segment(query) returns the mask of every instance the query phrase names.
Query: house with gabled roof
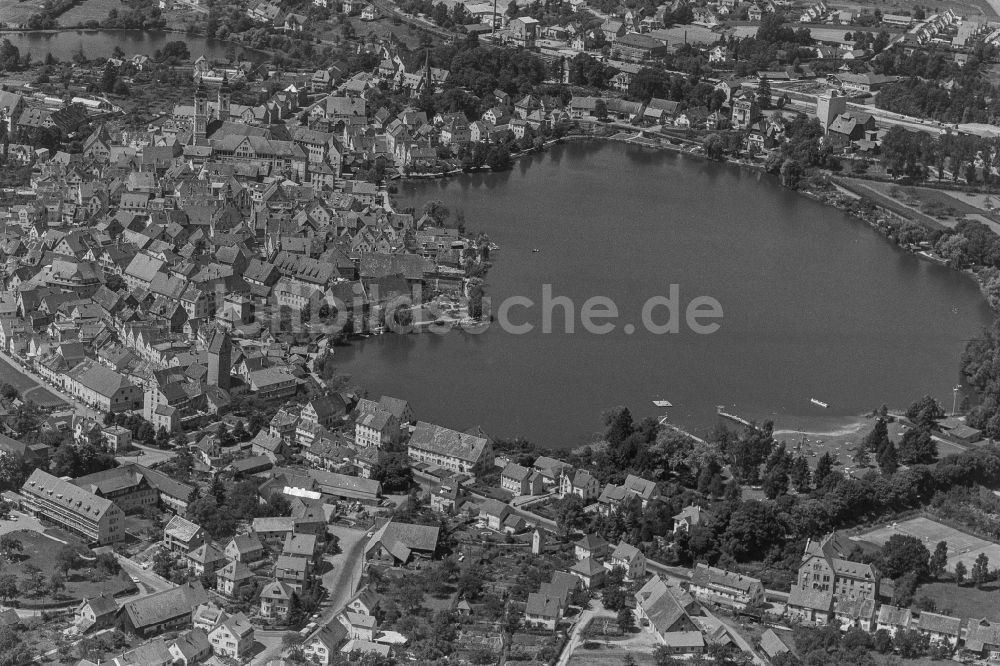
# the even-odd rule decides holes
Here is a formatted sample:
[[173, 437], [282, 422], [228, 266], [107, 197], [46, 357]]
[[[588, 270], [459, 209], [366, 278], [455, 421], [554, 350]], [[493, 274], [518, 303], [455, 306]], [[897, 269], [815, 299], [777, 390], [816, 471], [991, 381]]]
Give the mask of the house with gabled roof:
[[253, 579], [254, 575], [245, 562], [231, 560], [226, 565], [216, 572], [216, 590], [221, 594], [230, 598], [239, 596], [241, 592]]
[[831, 620], [834, 597], [832, 590], [828, 589], [808, 588], [793, 585], [786, 606], [789, 617], [803, 623], [820, 624], [826, 624]]
[[943, 615], [926, 611], [922, 611], [917, 621], [915, 629], [920, 633], [928, 638], [931, 645], [951, 648], [955, 648], [961, 636], [961, 626], [962, 622], [960, 618]]
[[191, 623], [192, 610], [208, 600], [207, 594], [199, 582], [195, 581], [125, 603], [119, 611], [119, 624], [124, 630], [143, 637], [154, 635], [170, 629], [178, 628]]
[[987, 659], [995, 661], [1000, 660], [1000, 622], [983, 619], [978, 620], [969, 619], [964, 640], [963, 651], [968, 655], [983, 659]]
[[606, 561], [605, 566], [609, 571], [619, 566], [623, 571], [627, 580], [640, 580], [646, 575], [646, 559], [642, 552], [634, 546], [623, 541], [620, 541]]
[[700, 505], [692, 505], [684, 508], [680, 513], [673, 516], [674, 525], [672, 530], [675, 534], [682, 531], [686, 532], [695, 526], [701, 525], [710, 520], [711, 514], [703, 509]]
[[187, 553], [186, 558], [189, 567], [198, 577], [213, 572], [223, 564], [226, 560], [224, 553], [219, 547], [207, 541]]
[[677, 654], [702, 652], [704, 645], [703, 638], [700, 643], [689, 634], [693, 632], [700, 633], [689, 615], [695, 608], [695, 600], [680, 587], [670, 585], [658, 575], [654, 575], [635, 595], [636, 605], [636, 617], [640, 625], [654, 635], [663, 644], [677, 648]]
[[108, 628], [113, 626], [118, 608], [117, 602], [112, 595], [103, 594], [83, 600], [75, 610], [73, 623], [80, 634]]
[[600, 493], [600, 485], [596, 478], [587, 471], [580, 469], [571, 469], [564, 472], [560, 478], [559, 483], [559, 491], [563, 496], [570, 495], [576, 495], [586, 502], [596, 499]]
[[762, 603], [764, 599], [764, 588], [760, 580], [723, 569], [709, 566], [703, 563], [697, 563], [692, 574], [689, 592], [698, 599], [727, 606], [739, 610]]
[[887, 604], [881, 604], [879, 608], [876, 623], [876, 630], [884, 630], [894, 637], [898, 632], [909, 630], [913, 621], [912, 613], [909, 608], [902, 608]]
[[561, 599], [557, 596], [540, 592], [529, 593], [524, 614], [525, 625], [542, 628], [554, 631], [561, 619], [565, 610]]
[[505, 467], [501, 474], [501, 488], [517, 496], [542, 494], [544, 485], [541, 474], [529, 468], [510, 462]]
[[608, 572], [602, 562], [591, 557], [587, 557], [576, 562], [569, 570], [570, 573], [579, 578], [586, 589], [593, 589], [602, 586]]
[[270, 620], [281, 621], [287, 620], [290, 609], [291, 600], [294, 590], [282, 581], [274, 580], [266, 585], [262, 590], [260, 596], [260, 614], [262, 618]]
[[239, 562], [249, 563], [258, 561], [264, 557], [264, 548], [260, 540], [254, 532], [244, 533], [231, 538], [224, 548], [224, 552], [227, 559]]
[[836, 598], [834, 604], [834, 617], [844, 632], [855, 626], [867, 632], [872, 632], [875, 626], [876, 614], [876, 602], [873, 598], [854, 597], [856, 598], [848, 597], [844, 598]]
[[207, 633], [214, 653], [219, 656], [240, 660], [249, 655], [254, 645], [254, 629], [249, 620], [243, 613], [237, 613], [221, 621]]
[[334, 620], [320, 627], [305, 639], [302, 645], [302, 653], [310, 662], [319, 664], [323, 666], [329, 666], [339, 652], [341, 647], [348, 638], [348, 632], [342, 623]]
[[387, 562], [397, 566], [405, 565], [415, 558], [429, 559], [433, 557], [437, 549], [439, 528], [435, 526], [414, 525], [390, 520], [374, 532], [365, 547], [365, 562]]
[[459, 432], [440, 426], [421, 421], [418, 422], [408, 443], [408, 453], [411, 461], [429, 463], [455, 472], [473, 474], [491, 467], [494, 459], [492, 443], [488, 439]]
[[598, 535], [592, 534], [587, 534], [574, 544], [574, 554], [577, 561], [589, 558], [597, 560], [603, 560], [608, 554], [610, 545], [607, 541]]

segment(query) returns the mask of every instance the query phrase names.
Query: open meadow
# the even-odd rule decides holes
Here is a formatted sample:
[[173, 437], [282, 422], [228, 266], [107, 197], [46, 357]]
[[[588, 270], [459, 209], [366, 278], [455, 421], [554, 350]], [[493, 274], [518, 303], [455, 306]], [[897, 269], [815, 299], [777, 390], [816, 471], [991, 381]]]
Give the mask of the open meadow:
[[85, 0], [60, 16], [59, 20], [60, 26], [69, 27], [82, 25], [91, 20], [101, 21], [107, 18], [108, 14], [111, 9], [123, 10], [124, 6], [120, 0]]
[[0, 24], [9, 27], [18, 27], [41, 9], [43, 3], [39, 0], [27, 0], [23, 1], [15, 0], [0, 0]]

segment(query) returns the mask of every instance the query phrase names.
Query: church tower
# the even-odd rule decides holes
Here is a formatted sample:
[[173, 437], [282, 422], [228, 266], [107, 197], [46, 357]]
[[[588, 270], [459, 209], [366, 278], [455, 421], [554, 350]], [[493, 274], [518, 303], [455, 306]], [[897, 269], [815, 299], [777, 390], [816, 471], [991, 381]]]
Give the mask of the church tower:
[[231, 90], [228, 81], [228, 74], [224, 73], [222, 82], [218, 92], [218, 119], [223, 122], [228, 122], [230, 119], [230, 112]]
[[200, 77], [195, 94], [195, 106], [194, 117], [193, 138], [196, 140], [205, 139], [207, 135], [208, 111], [207, 91], [203, 81]]
[[215, 386], [228, 391], [231, 385], [232, 353], [232, 341], [227, 331], [217, 328], [212, 333], [208, 341], [208, 371], [206, 379], [208, 385]]

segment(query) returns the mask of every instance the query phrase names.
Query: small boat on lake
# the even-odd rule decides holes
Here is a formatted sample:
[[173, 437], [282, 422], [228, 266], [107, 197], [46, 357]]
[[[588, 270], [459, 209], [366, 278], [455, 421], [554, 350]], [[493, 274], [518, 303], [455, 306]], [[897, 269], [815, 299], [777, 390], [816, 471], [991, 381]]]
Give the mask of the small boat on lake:
[[819, 400], [815, 398], [811, 398], [811, 402], [816, 405], [823, 408], [827, 408], [829, 407], [828, 403]]

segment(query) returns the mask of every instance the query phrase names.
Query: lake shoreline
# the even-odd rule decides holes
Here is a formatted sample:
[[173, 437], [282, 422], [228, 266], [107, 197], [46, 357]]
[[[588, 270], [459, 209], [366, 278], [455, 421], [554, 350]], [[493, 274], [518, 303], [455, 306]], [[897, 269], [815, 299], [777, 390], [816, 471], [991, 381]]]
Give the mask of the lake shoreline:
[[[742, 158], [727, 157], [722, 160], [713, 160], [702, 154], [675, 144], [665, 137], [658, 137], [655, 145], [613, 135], [601, 136], [590, 134], [571, 134], [547, 141], [541, 147], [519, 152], [511, 155], [511, 161], [546, 153], [552, 146], [571, 141], [590, 141], [622, 143], [656, 151], [668, 151], [702, 159], [709, 162], [723, 163], [756, 171], [768, 175], [762, 163], [748, 161]], [[806, 188], [791, 190], [817, 202], [834, 208], [864, 222], [885, 238], [890, 240], [888, 229], [884, 226], [885, 220], [897, 214], [873, 201], [875, 210], [882, 213], [869, 216], [861, 215], [850, 204], [848, 200], [862, 198], [843, 191], [843, 187], [834, 182], [829, 182], [829, 189], [817, 190]], [[925, 250], [918, 250], [894, 243], [899, 249], [925, 261], [938, 264], [965, 275], [976, 283], [984, 299], [989, 304], [985, 288], [985, 281], [975, 269], [958, 269], [948, 266], [946, 261]], [[476, 173], [487, 169], [481, 168], [468, 171], [462, 169], [436, 174], [423, 174], [397, 177], [401, 181], [422, 181], [448, 178], [466, 173]], [[822, 171], [828, 179], [836, 176], [832, 172]], [[1000, 308], [990, 308], [999, 314]]]

